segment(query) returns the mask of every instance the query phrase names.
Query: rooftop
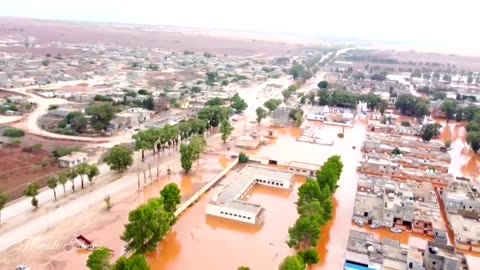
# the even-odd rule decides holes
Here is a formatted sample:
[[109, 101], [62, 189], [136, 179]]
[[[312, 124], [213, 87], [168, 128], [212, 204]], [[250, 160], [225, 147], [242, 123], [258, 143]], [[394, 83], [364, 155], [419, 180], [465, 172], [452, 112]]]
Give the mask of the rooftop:
[[226, 185], [222, 191], [218, 195], [216, 199], [210, 202], [214, 204], [237, 209], [243, 211], [256, 213], [261, 207], [259, 204], [241, 201], [239, 200], [238, 195], [256, 176], [266, 178], [282, 181], [291, 180], [294, 176], [292, 173], [271, 168], [259, 166], [248, 165], [238, 173], [231, 182]]
[[86, 153], [82, 152], [73, 152], [70, 154], [59, 158], [59, 160], [64, 161], [69, 161], [67, 162], [74, 161], [85, 158], [88, 156]]

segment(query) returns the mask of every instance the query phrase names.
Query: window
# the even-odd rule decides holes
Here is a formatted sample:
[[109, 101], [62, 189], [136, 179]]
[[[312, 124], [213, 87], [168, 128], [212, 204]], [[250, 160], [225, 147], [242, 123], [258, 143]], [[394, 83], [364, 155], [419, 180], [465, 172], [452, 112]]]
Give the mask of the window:
[[284, 186], [282, 182], [280, 185], [280, 186]]
[[270, 181], [268, 181], [267, 184], [270, 184]]
[[237, 214], [234, 214], [235, 217], [237, 217]]
[[219, 213], [224, 214], [224, 212], [222, 211]]

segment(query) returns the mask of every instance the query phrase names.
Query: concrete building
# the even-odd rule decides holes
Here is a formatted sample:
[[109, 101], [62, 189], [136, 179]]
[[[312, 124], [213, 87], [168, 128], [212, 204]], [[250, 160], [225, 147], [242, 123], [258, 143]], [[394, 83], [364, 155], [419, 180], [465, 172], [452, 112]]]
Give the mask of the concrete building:
[[61, 107], [53, 110], [49, 110], [48, 113], [48, 115], [60, 117], [64, 118], [65, 117], [69, 114], [71, 113], [78, 112], [82, 113], [85, 111], [82, 109], [70, 107]]
[[430, 159], [422, 159], [401, 154], [399, 155], [394, 155], [383, 153], [377, 153], [371, 152], [364, 155], [364, 160], [381, 160], [390, 161], [398, 165], [403, 168], [419, 169], [420, 170], [436, 172], [444, 173], [448, 173], [449, 163], [441, 161]]
[[290, 121], [290, 119], [289, 114], [292, 108], [288, 107], [280, 107], [278, 108], [272, 112], [272, 117], [271, 115], [272, 121], [272, 125], [274, 126], [278, 126], [280, 127], [289, 125]]
[[373, 123], [368, 125], [368, 130], [373, 132], [377, 132], [389, 134], [393, 135], [410, 136], [415, 136], [421, 132], [422, 127], [420, 126], [409, 126], [409, 127], [398, 125], [389, 125], [377, 123]]
[[454, 247], [449, 245], [432, 242], [427, 242], [427, 247], [424, 253], [424, 262], [426, 270], [468, 270], [469, 268], [465, 256], [461, 253], [457, 253]]
[[231, 182], [226, 185], [222, 191], [213, 198], [211, 202], [207, 205], [206, 210], [207, 214], [243, 222], [253, 224], [263, 223], [264, 219], [264, 214], [265, 210], [260, 204], [243, 201], [242, 200], [247, 194], [250, 189], [256, 184], [264, 185], [284, 189], [290, 189], [293, 183], [293, 174], [289, 172], [267, 167], [248, 165], [238, 173]]
[[407, 180], [411, 180], [419, 182], [428, 182], [439, 185], [448, 186], [449, 180], [453, 180], [453, 175], [444, 173], [428, 169], [426, 170], [410, 168], [406, 168], [390, 159], [384, 159], [378, 158], [374, 156], [364, 156], [361, 161], [358, 170], [363, 173], [382, 176], [383, 175], [388, 176], [394, 179], [403, 181]]
[[453, 232], [455, 237], [454, 239], [456, 247], [465, 250], [471, 250], [476, 252], [480, 252], [480, 214], [480, 186], [471, 182], [469, 179], [456, 179], [451, 181], [448, 187], [442, 191], [442, 197], [449, 225]]
[[361, 174], [359, 178], [357, 188], [357, 193], [354, 208], [353, 220], [359, 220], [367, 224], [375, 224], [387, 227], [395, 227], [404, 230], [410, 230], [416, 233], [429, 235], [434, 237], [435, 241], [442, 243], [447, 243], [447, 237], [446, 226], [441, 217], [436, 195], [431, 184], [427, 183], [418, 184], [413, 182], [402, 183], [385, 177], [373, 177]]
[[261, 140], [261, 136], [255, 132], [251, 132], [253, 133], [243, 135], [236, 138], [235, 139], [235, 146], [238, 147], [248, 149], [256, 149], [260, 146]]
[[297, 175], [301, 175], [309, 177], [315, 177], [317, 172], [320, 168], [320, 166], [319, 165], [301, 162], [295, 161], [291, 161], [288, 165], [288, 170]]
[[69, 168], [75, 167], [76, 166], [87, 161], [88, 154], [81, 152], [74, 152], [70, 154], [59, 158], [58, 160], [59, 164], [60, 167]]
[[344, 270], [468, 270], [469, 268], [464, 255], [456, 252], [453, 246], [431, 242], [427, 242], [426, 248], [408, 246], [402, 244], [396, 240], [388, 239], [378, 240], [370, 233], [351, 230], [349, 235], [347, 248], [345, 256]]

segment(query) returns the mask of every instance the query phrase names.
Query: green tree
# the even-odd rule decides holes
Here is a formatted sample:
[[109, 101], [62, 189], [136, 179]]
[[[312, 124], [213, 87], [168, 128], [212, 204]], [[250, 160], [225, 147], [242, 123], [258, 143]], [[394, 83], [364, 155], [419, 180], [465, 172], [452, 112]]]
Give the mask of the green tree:
[[140, 89], [139, 91], [138, 89], [138, 94], [141, 95], [149, 95], [149, 92], [145, 89]]
[[323, 89], [324, 89], [328, 88], [328, 84], [329, 85], [327, 81], [323, 80], [324, 81], [321, 81], [317, 84], [318, 88]]
[[399, 148], [395, 147], [392, 151], [392, 153], [390, 154], [395, 155], [401, 155], [402, 153]]
[[298, 255], [299, 256], [301, 257], [304, 263], [309, 264], [315, 264], [319, 262], [319, 258], [317, 249], [315, 248], [311, 248], [305, 251], [300, 251]]
[[297, 211], [300, 216], [308, 217], [308, 218], [316, 220], [320, 225], [324, 225], [327, 223], [324, 219], [325, 212], [321, 205], [320, 201], [316, 200], [304, 204], [302, 205], [297, 206]]
[[124, 257], [120, 257], [112, 268], [112, 270], [150, 270], [150, 268], [146, 260], [145, 256], [141, 254], [136, 254], [138, 255], [134, 255], [129, 259], [128, 259]]
[[175, 183], [169, 183], [162, 189], [160, 193], [164, 200], [164, 208], [167, 212], [174, 213], [178, 205], [180, 204], [181, 200], [181, 192], [177, 184]]
[[440, 128], [442, 127], [440, 124], [436, 123], [432, 124], [429, 124], [425, 126], [421, 134], [422, 139], [425, 141], [429, 141], [433, 138], [438, 136], [439, 134]]
[[326, 185], [321, 188], [321, 189], [318, 200], [322, 203], [323, 202], [327, 200], [330, 200], [332, 195], [331, 189], [329, 185]]
[[191, 170], [193, 163], [193, 155], [194, 155], [192, 146], [189, 144], [182, 144], [180, 145], [181, 163], [182, 169], [187, 173]]
[[240, 152], [239, 157], [239, 163], [248, 163], [249, 159], [249, 158], [244, 152]]
[[305, 270], [305, 266], [301, 258], [297, 255], [293, 256], [289, 256], [285, 258], [282, 262], [279, 267], [279, 270]]
[[159, 242], [164, 236], [170, 228], [171, 214], [165, 211], [162, 197], [156, 199], [152, 199], [146, 204], [140, 206], [136, 209], [130, 212], [128, 222], [125, 226], [125, 230], [121, 238], [121, 239], [127, 243], [127, 250], [135, 251], [136, 254], [145, 254], [154, 250], [157, 246]]
[[77, 173], [78, 176], [79, 174], [81, 181], [81, 187], [83, 190], [84, 186], [84, 175], [88, 175], [90, 169], [90, 165], [86, 163], [80, 163], [75, 169]]
[[117, 145], [113, 147], [105, 158], [104, 161], [109, 165], [111, 170], [118, 171], [122, 171], [126, 170], [129, 166], [131, 166], [133, 162], [132, 151], [126, 147], [121, 145]]
[[150, 143], [149, 138], [152, 135], [146, 131], [139, 131], [139, 132], [133, 135], [132, 138], [134, 139], [135, 145], [135, 150], [140, 150], [141, 152], [142, 157], [142, 161], [146, 160], [145, 159], [145, 153], [144, 155], [145, 150], [154, 149], [156, 148]]
[[405, 127], [410, 127], [411, 125], [409, 121], [403, 121], [402, 120], [401, 125]]
[[51, 176], [47, 178], [47, 185], [51, 190], [52, 188], [52, 190], [54, 194], [54, 200], [57, 200], [56, 191], [56, 187], [58, 186], [58, 182], [57, 178], [56, 178], [52, 176]]
[[469, 131], [467, 134], [467, 141], [470, 145], [471, 146], [473, 151], [476, 153], [479, 151], [480, 147], [480, 131]]
[[286, 89], [282, 91], [282, 94], [284, 98], [284, 100], [286, 100], [291, 97], [293, 93], [287, 89]]
[[379, 110], [382, 116], [383, 116], [385, 112], [388, 107], [388, 102], [385, 100], [381, 100], [381, 101], [378, 108], [379, 108]]
[[221, 106], [225, 104], [224, 100], [220, 98], [216, 97], [214, 98], [213, 98], [209, 100], [205, 103], [205, 106]]
[[240, 97], [237, 92], [232, 98], [231, 100], [232, 102], [231, 107], [238, 112], [241, 112], [248, 108], [248, 104], [246, 103], [244, 99], [240, 98]]
[[110, 104], [106, 103], [105, 104], [95, 105], [90, 106], [85, 109], [86, 113], [91, 116], [90, 121], [91, 124], [94, 129], [98, 131], [105, 130], [117, 112], [117, 109]]
[[331, 199], [327, 200], [326, 200], [321, 203], [324, 210], [324, 214], [323, 219], [326, 221], [330, 221], [333, 217], [333, 204]]
[[257, 117], [256, 120], [258, 124], [260, 124], [262, 120], [262, 119], [266, 118], [267, 114], [267, 112], [263, 107], [259, 107], [256, 109], [256, 113]]
[[75, 179], [78, 175], [77, 171], [73, 168], [68, 171], [68, 178], [72, 183], [72, 191], [75, 192]]
[[60, 173], [59, 172], [58, 179], [59, 184], [61, 184], [63, 188], [64, 194], [65, 197], [66, 191], [65, 187], [66, 183], [70, 180], [69, 179], [68, 171], [64, 171]]
[[456, 100], [451, 99], [448, 99], [444, 100], [440, 108], [442, 112], [444, 112], [447, 119], [447, 124], [450, 120], [454, 119], [456, 111], [457, 111], [458, 103]]
[[321, 232], [320, 225], [315, 219], [311, 219], [307, 217], [300, 217], [296, 222], [293, 227], [290, 227], [288, 231], [289, 233], [289, 239], [286, 244], [291, 248], [302, 249], [308, 248], [316, 246]]
[[224, 120], [221, 122], [220, 131], [222, 135], [221, 136], [223, 143], [225, 143], [228, 138], [231, 134], [234, 128], [233, 128], [228, 120]]
[[36, 198], [36, 197], [39, 193], [39, 187], [38, 183], [29, 183], [24, 191], [24, 195], [30, 197], [32, 197], [31, 203], [35, 208], [36, 210], [38, 207], [38, 201]]
[[0, 193], [0, 225], [1, 223], [1, 212], [5, 206], [8, 200], [8, 198], [6, 194], [2, 193]]
[[87, 260], [86, 266], [91, 270], [110, 270], [111, 268], [110, 261], [111, 253], [109, 249], [105, 248], [100, 248], [93, 251], [92, 252], [89, 256]]
[[281, 100], [275, 99], [269, 99], [263, 104], [265, 108], [267, 108], [269, 110], [269, 114], [278, 108], [278, 107], [282, 102]]
[[238, 270], [250, 270], [250, 268], [245, 266], [241, 266], [236, 269]]
[[90, 165], [89, 168], [87, 175], [89, 182], [91, 182], [92, 183], [94, 178], [100, 174], [98, 167], [95, 165]]
[[308, 179], [305, 183], [300, 186], [298, 190], [298, 196], [299, 198], [297, 204], [298, 205], [300, 206], [311, 202], [320, 199], [320, 195], [321, 191], [318, 182], [314, 180], [310, 179]]

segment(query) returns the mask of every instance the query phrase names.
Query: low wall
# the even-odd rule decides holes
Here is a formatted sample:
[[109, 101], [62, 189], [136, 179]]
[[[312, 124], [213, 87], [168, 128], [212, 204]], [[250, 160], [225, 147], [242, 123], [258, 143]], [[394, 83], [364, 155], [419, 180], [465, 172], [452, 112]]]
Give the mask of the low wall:
[[337, 126], [351, 127], [355, 126], [353, 124], [341, 123], [330, 121], [323, 121], [324, 124], [332, 125]]
[[237, 165], [239, 161], [237, 157], [229, 166], [228, 166], [217, 175], [213, 178], [203, 187], [198, 191], [191, 197], [186, 201], [180, 205], [174, 213], [175, 217], [177, 217], [182, 213], [191, 205], [200, 198], [201, 194], [202, 195], [215, 184], [228, 172], [235, 166]]

